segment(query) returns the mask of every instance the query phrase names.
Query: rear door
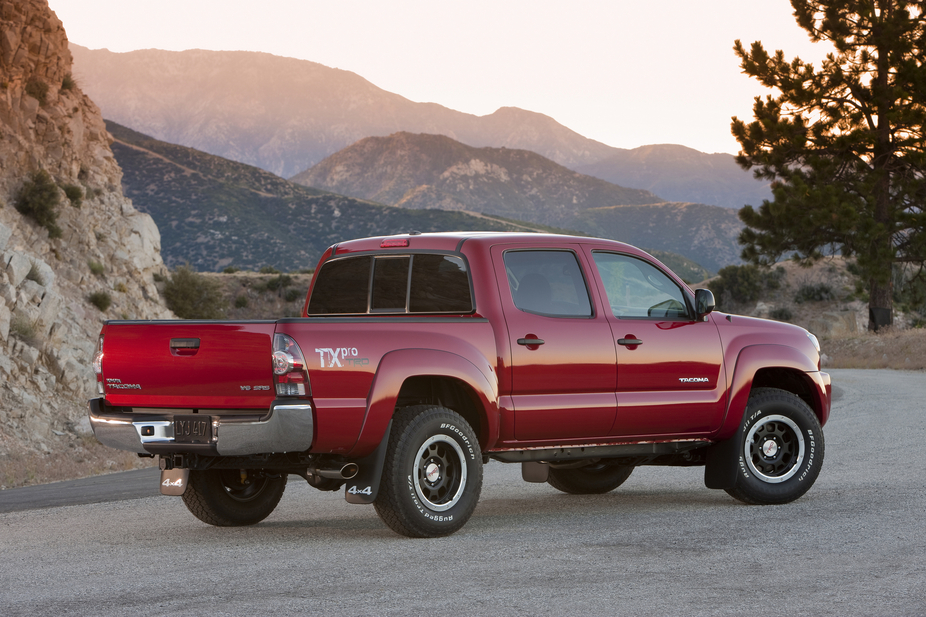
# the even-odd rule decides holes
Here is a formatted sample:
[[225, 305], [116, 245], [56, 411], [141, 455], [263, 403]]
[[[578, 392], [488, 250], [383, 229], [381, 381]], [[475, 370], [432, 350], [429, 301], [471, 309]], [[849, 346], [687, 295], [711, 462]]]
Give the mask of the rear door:
[[620, 436], [657, 436], [706, 434], [719, 427], [723, 417], [726, 390], [719, 333], [712, 320], [696, 321], [690, 296], [678, 282], [656, 264], [642, 257], [613, 251], [588, 249], [588, 254], [598, 270], [600, 291], [609, 306], [608, 319], [617, 350], [617, 388], [618, 410], [612, 434]]
[[111, 405], [133, 407], [203, 409], [268, 409], [275, 395], [272, 379], [271, 352], [275, 321], [258, 321], [237, 323], [227, 322], [164, 321], [160, 322], [108, 322], [104, 330], [102, 377], [106, 399]]
[[512, 400], [515, 411], [515, 436], [518, 441], [583, 438], [607, 435], [613, 423], [616, 406], [615, 349], [607, 319], [596, 308], [598, 304], [587, 283], [587, 263], [577, 246], [555, 246], [527, 249], [517, 245], [494, 246], [492, 254], [508, 331], [512, 362]]

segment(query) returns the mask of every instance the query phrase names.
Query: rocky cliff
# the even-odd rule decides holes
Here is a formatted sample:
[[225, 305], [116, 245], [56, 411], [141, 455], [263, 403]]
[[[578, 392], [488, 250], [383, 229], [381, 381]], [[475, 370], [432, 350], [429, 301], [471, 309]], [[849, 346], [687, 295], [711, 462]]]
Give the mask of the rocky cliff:
[[[72, 60], [63, 26], [44, 0], [1, 0], [0, 5], [0, 383], [0, 470], [23, 451], [54, 452], [78, 447], [81, 433], [87, 433], [86, 400], [96, 391], [91, 362], [102, 321], [109, 319], [171, 317], [154, 286], [154, 274], [167, 272], [160, 256], [160, 233], [150, 216], [137, 211], [121, 192], [121, 172], [110, 150], [110, 138], [98, 109], [71, 76]], [[45, 207], [53, 214], [51, 225], [21, 212], [30, 210], [24, 186], [45, 183]]]

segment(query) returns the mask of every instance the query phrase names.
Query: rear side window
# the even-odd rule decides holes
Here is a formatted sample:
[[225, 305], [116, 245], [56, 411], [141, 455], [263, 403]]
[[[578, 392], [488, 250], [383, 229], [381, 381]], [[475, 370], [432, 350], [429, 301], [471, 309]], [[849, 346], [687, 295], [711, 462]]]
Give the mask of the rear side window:
[[407, 313], [468, 313], [474, 311], [469, 276], [465, 262], [457, 256], [433, 254], [361, 256], [332, 260], [323, 265], [317, 277], [308, 308], [308, 315], [353, 314], [380, 313], [384, 314]]
[[556, 317], [592, 317], [592, 311], [587, 288], [575, 255], [571, 251], [553, 250], [514, 250], [504, 253], [504, 261], [514, 302], [517, 308], [527, 312]]

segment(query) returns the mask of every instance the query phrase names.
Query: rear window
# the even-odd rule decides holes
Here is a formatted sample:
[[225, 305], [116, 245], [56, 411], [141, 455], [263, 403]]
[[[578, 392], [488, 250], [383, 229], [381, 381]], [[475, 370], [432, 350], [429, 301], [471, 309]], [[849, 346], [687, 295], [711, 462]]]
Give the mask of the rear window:
[[474, 311], [469, 276], [465, 262], [457, 256], [433, 254], [361, 256], [337, 259], [326, 262], [318, 273], [308, 308], [308, 315], [354, 314], [437, 313], [468, 313]]

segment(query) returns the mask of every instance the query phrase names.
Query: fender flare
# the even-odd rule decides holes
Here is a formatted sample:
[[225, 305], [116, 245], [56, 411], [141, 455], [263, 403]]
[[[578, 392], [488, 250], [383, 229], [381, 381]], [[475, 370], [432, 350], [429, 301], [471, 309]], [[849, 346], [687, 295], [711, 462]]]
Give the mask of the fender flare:
[[[739, 445], [742, 439], [742, 423], [755, 376], [761, 369], [776, 368], [788, 369], [805, 374], [819, 372], [816, 364], [804, 354], [795, 348], [783, 345], [762, 344], [744, 347], [738, 354], [730, 385], [730, 394], [724, 421], [717, 435], [719, 441], [708, 449], [704, 478], [705, 485], [709, 488], [717, 489], [732, 488], [736, 482]], [[824, 409], [824, 414], [828, 413], [828, 409]]]
[[484, 360], [479, 361], [485, 365], [482, 370], [465, 357], [448, 351], [429, 349], [402, 349], [389, 352], [382, 357], [374, 377], [367, 400], [367, 408], [359, 438], [347, 456], [352, 459], [368, 456], [380, 443], [393, 416], [396, 403], [402, 386], [409, 377], [429, 376], [453, 378], [463, 383], [475, 394], [482, 409], [481, 417], [483, 424], [480, 437], [485, 442], [483, 446], [494, 444], [499, 438], [498, 383], [492, 366]]

